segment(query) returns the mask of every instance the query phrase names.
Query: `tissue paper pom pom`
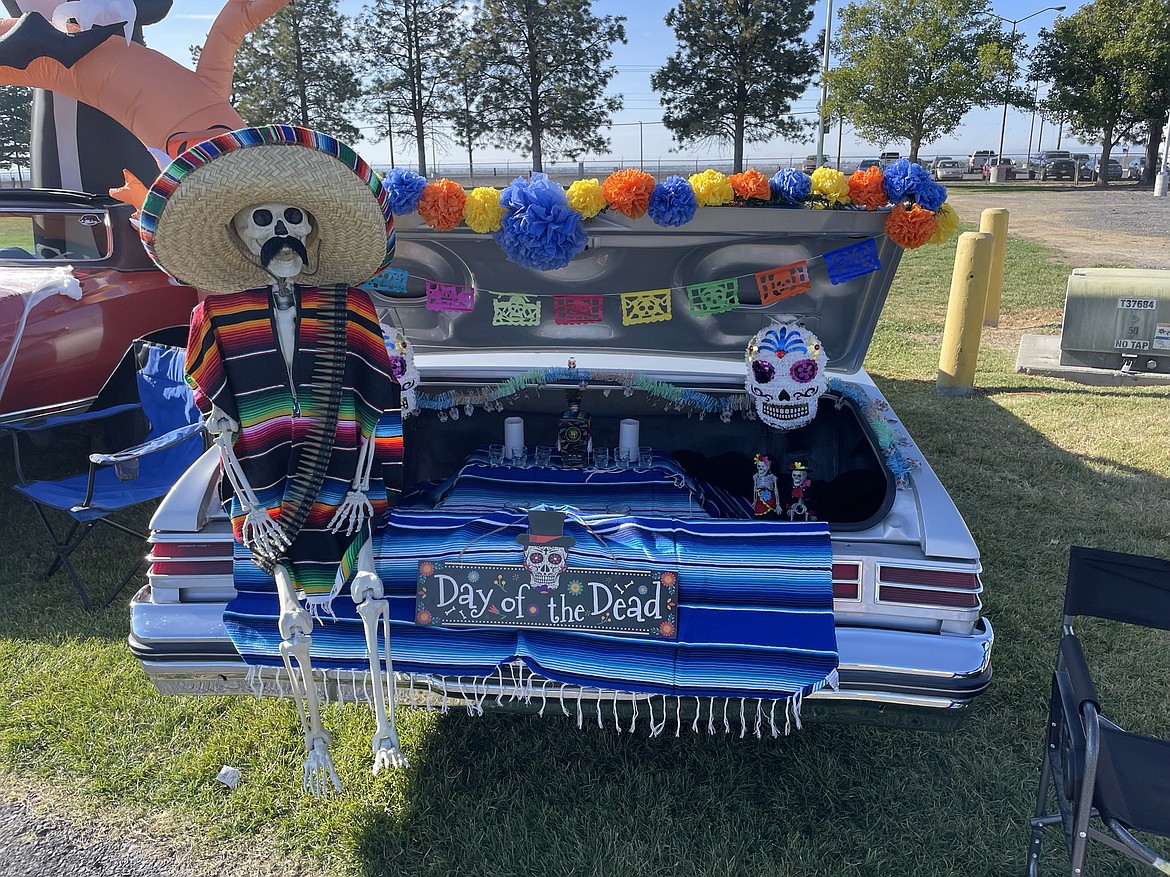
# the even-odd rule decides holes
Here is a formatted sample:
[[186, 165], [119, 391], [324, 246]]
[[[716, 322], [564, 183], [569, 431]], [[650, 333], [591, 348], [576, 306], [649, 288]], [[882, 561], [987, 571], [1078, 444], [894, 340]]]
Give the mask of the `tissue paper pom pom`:
[[693, 218], [698, 206], [696, 195], [690, 183], [678, 176], [672, 176], [654, 186], [650, 199], [647, 212], [653, 222], [661, 226], [679, 226], [688, 222]]
[[641, 217], [646, 211], [655, 182], [652, 175], [637, 169], [627, 168], [615, 171], [608, 176], [602, 186], [605, 199], [609, 207], [633, 219]]
[[422, 220], [435, 229], [445, 231], [454, 228], [462, 219], [467, 196], [459, 183], [442, 177], [426, 185], [418, 202], [417, 209]]
[[694, 174], [689, 177], [689, 182], [694, 190], [699, 206], [718, 206], [729, 203], [734, 199], [734, 191], [726, 175], [712, 169], [708, 169], [700, 173]]
[[830, 204], [841, 204], [850, 202], [850, 193], [848, 181], [844, 174], [834, 169], [826, 167], [819, 167], [811, 175], [811, 189], [813, 194], [820, 195], [827, 199]]
[[882, 207], [888, 204], [882, 169], [877, 166], [872, 166], [864, 170], [857, 170], [848, 179], [850, 198], [853, 203], [868, 209], [873, 209]]
[[743, 199], [770, 200], [771, 192], [767, 177], [756, 169], [752, 168], [740, 173], [731, 175], [728, 179], [736, 196]]
[[790, 167], [779, 170], [770, 180], [770, 186], [773, 192], [778, 198], [795, 203], [804, 203], [811, 190], [811, 179], [799, 169]]
[[947, 191], [945, 186], [932, 180], [928, 179], [924, 182], [916, 182], [914, 186], [914, 202], [927, 210], [937, 211], [945, 201], [947, 196]]
[[572, 183], [567, 192], [568, 204], [586, 219], [592, 218], [606, 206], [606, 197], [599, 182], [596, 178], [578, 180]]
[[936, 230], [927, 243], [936, 244], [943, 243], [952, 237], [957, 231], [959, 227], [959, 218], [955, 210], [948, 204], [944, 202], [935, 213]]
[[494, 232], [499, 230], [505, 210], [500, 203], [500, 191], [493, 187], [478, 187], [468, 193], [463, 212], [463, 218], [467, 225], [478, 233]]
[[427, 183], [425, 178], [411, 171], [399, 168], [392, 168], [383, 179], [383, 184], [388, 193], [391, 211], [395, 214], [402, 215], [411, 213], [415, 211], [419, 200]]
[[885, 220], [885, 233], [896, 243], [906, 249], [917, 248], [928, 242], [937, 229], [937, 224], [933, 213], [913, 204], [908, 211], [903, 203], [897, 203]]
[[884, 184], [888, 200], [892, 203], [901, 201], [905, 198], [910, 182], [908, 178], [910, 163], [906, 158], [901, 158], [889, 163], [883, 169]]
[[544, 173], [533, 173], [530, 181], [519, 177], [503, 191], [499, 202], [506, 210], [500, 229], [494, 237], [509, 260], [522, 266], [542, 270], [552, 270], [566, 266], [575, 255], [583, 251], [587, 242], [581, 215], [569, 206], [564, 188], [550, 181]]

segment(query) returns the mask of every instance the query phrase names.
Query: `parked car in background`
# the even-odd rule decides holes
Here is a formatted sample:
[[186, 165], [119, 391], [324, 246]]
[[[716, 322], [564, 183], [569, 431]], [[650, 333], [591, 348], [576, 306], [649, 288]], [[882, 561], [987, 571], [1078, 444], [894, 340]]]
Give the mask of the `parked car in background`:
[[928, 163], [924, 164], [927, 169], [932, 170], [942, 161], [948, 161], [953, 160], [951, 156], [941, 156], [937, 156]]
[[934, 178], [939, 181], [960, 181], [964, 179], [965, 173], [965, 166], [964, 162], [952, 159], [945, 159], [935, 163], [931, 172]]
[[995, 156], [995, 152], [991, 150], [977, 150], [970, 155], [967, 162], [967, 173], [981, 173], [983, 166]]
[[885, 151], [880, 154], [879, 159], [883, 166], [892, 162], [896, 161], [901, 157], [899, 152], [895, 151]]
[[1076, 165], [1076, 179], [1081, 181], [1093, 179], [1095, 161], [1093, 157], [1086, 153], [1072, 153], [1072, 157]]
[[858, 163], [857, 170], [865, 170], [871, 167], [881, 167], [882, 163], [880, 159], [868, 158], [869, 159], [864, 159]]
[[1016, 180], [1017, 171], [1011, 158], [993, 158], [984, 164], [981, 171], [982, 176], [984, 180], [990, 180], [993, 168], [998, 167], [1004, 167], [1004, 178], [1010, 180]]
[[1117, 159], [1109, 158], [1104, 169], [1102, 169], [1100, 159], [1093, 166], [1091, 179], [1095, 181], [1099, 180], [1103, 174], [1108, 181], [1120, 181], [1122, 178], [1123, 170], [1120, 163]]
[[89, 405], [135, 339], [169, 327], [187, 325], [198, 295], [195, 289], [175, 283], [151, 263], [130, 220], [134, 208], [105, 196], [41, 189], [0, 190], [0, 423], [81, 409]]
[[1065, 179], [1072, 180], [1077, 172], [1077, 165], [1071, 153], [1064, 150], [1045, 150], [1040, 153], [1038, 163], [1037, 174], [1040, 180], [1054, 179], [1058, 180]]
[[802, 170], [807, 174], [811, 174], [819, 167], [832, 166], [833, 162], [832, 158], [826, 155], [821, 155], [819, 161], [816, 154], [811, 154], [807, 156], [802, 165]]

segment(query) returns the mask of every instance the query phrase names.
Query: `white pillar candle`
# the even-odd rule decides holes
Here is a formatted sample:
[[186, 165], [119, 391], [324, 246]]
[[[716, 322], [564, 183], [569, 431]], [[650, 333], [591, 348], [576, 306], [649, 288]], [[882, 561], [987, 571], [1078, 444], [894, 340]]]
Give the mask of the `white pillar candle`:
[[635, 462], [638, 458], [639, 440], [639, 421], [635, 419], [624, 419], [620, 421], [619, 438], [619, 447], [628, 451], [630, 460]]
[[524, 423], [522, 418], [517, 416], [505, 418], [504, 429], [504, 445], [506, 450], [525, 446], [524, 435]]

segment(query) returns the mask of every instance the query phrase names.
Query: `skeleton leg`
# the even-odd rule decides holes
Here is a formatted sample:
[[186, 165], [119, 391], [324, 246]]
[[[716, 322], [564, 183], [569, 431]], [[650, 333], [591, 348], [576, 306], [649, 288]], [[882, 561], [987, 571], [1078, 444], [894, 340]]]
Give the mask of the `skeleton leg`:
[[[406, 767], [409, 763], [401, 751], [395, 725], [396, 687], [391, 659], [388, 602], [384, 597], [383, 584], [374, 571], [372, 539], [367, 539], [359, 554], [358, 571], [351, 586], [351, 594], [363, 623], [369, 656], [376, 722], [376, 729], [371, 743], [374, 756], [373, 773], [377, 773], [385, 767]], [[385, 644], [385, 678], [382, 674], [382, 655], [377, 642], [380, 631]], [[386, 687], [389, 691], [387, 711]]]
[[278, 564], [274, 571], [280, 603], [279, 629], [283, 640], [280, 649], [303, 730], [306, 753], [306, 759], [303, 766], [303, 790], [319, 798], [329, 793], [330, 783], [338, 792], [342, 787], [328, 751], [331, 738], [321, 723], [317, 690], [313, 677], [310, 656], [312, 618], [297, 599], [291, 575], [283, 564]]

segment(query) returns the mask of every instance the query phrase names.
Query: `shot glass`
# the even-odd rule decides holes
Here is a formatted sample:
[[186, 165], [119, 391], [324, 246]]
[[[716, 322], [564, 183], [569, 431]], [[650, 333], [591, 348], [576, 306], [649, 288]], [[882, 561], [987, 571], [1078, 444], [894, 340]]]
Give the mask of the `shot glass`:
[[614, 449], [614, 459], [616, 468], [624, 470], [629, 468], [631, 464], [630, 448], [626, 447], [618, 447]]
[[638, 448], [638, 468], [643, 469], [648, 469], [652, 467], [653, 463], [653, 455], [652, 448], [648, 446], [643, 446]]
[[517, 446], [509, 449], [509, 460], [511, 466], [519, 468], [525, 468], [527, 464], [528, 448], [523, 446]]
[[595, 469], [600, 470], [608, 469], [610, 465], [610, 454], [608, 448], [596, 448], [593, 452], [593, 465]]
[[503, 444], [491, 444], [489, 447], [489, 465], [495, 467], [499, 467], [504, 464], [505, 450]]
[[535, 449], [535, 465], [540, 468], [548, 468], [551, 464], [551, 460], [552, 448], [548, 446], [537, 446]]

